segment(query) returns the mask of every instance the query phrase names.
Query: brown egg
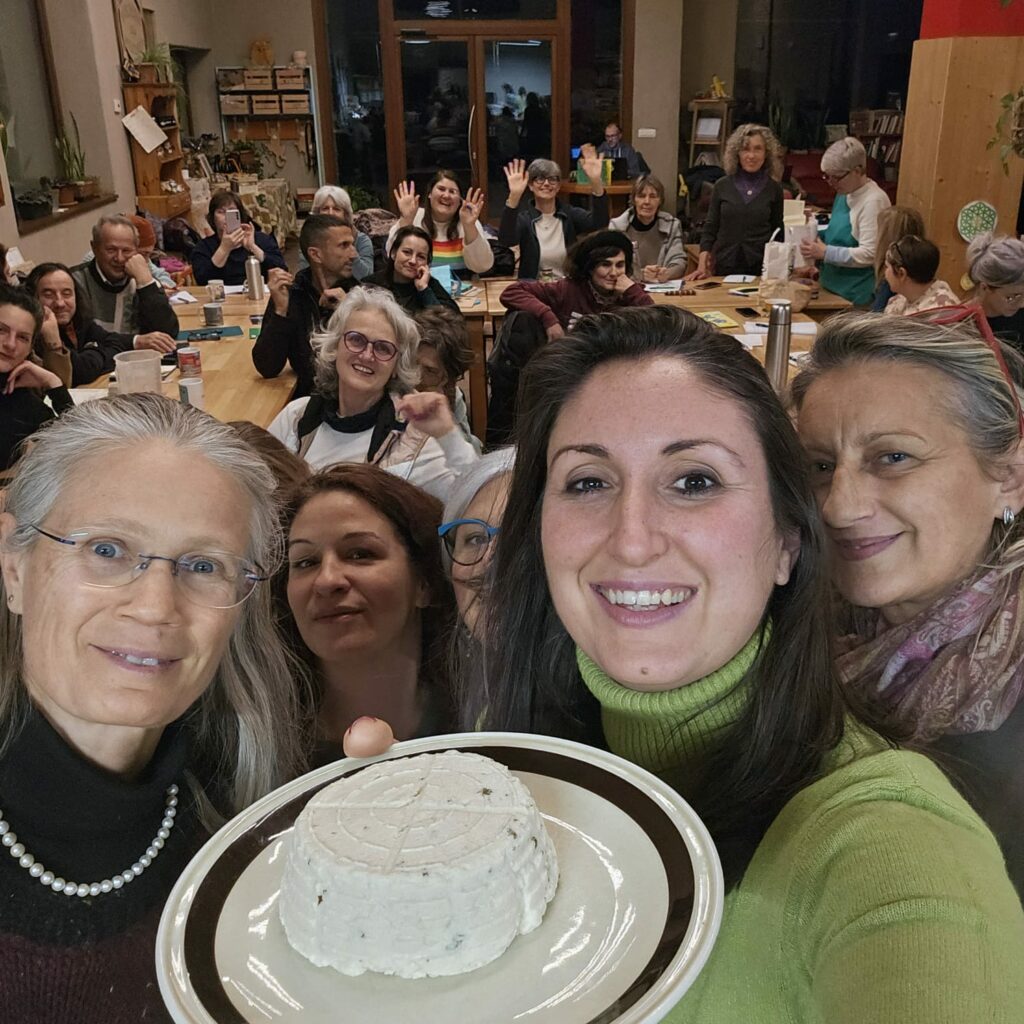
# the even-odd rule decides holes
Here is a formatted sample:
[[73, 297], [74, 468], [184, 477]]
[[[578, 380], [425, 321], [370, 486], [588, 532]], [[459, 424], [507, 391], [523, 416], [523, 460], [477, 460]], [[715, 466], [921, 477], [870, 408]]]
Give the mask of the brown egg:
[[365, 716], [356, 720], [349, 728], [344, 736], [343, 745], [346, 756], [361, 758], [377, 756], [386, 752], [395, 742], [393, 731], [387, 722], [378, 718]]

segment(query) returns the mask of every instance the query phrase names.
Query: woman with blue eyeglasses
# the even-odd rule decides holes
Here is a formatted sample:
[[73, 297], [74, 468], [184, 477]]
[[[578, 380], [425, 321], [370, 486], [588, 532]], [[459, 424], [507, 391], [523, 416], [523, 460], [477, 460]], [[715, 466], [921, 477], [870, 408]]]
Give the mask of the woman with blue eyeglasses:
[[258, 455], [227, 426], [200, 411], [156, 395], [133, 395], [84, 404], [38, 434], [9, 488], [0, 525], [0, 843], [0, 961], [0, 991], [6, 995], [4, 1021], [125, 1024], [164, 1019], [152, 952], [163, 904], [184, 866], [220, 823], [301, 770], [294, 687], [271, 609], [267, 578], [279, 559], [280, 541], [273, 477]]
[[467, 636], [477, 640], [482, 637], [484, 624], [482, 615], [489, 581], [487, 574], [507, 500], [507, 490], [515, 460], [515, 448], [507, 447], [488, 452], [458, 480], [445, 506], [443, 523], [438, 530], [443, 542], [442, 554], [445, 566], [450, 575], [461, 619]]
[[313, 336], [316, 375], [314, 395], [290, 402], [269, 426], [269, 431], [317, 471], [342, 463], [367, 463], [378, 465], [444, 501], [455, 479], [479, 457], [455, 422], [449, 402], [443, 394], [417, 391], [421, 373], [417, 360], [419, 334], [415, 321], [401, 309], [392, 294], [380, 289], [354, 288], [333, 314], [323, 334]]

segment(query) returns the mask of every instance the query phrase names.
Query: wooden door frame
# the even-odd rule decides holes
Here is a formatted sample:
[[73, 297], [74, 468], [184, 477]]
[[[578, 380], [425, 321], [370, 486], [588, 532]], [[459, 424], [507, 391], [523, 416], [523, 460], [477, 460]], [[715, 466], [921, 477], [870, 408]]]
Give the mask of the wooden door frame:
[[552, 111], [552, 149], [554, 154], [566, 154], [569, 149], [569, 106], [571, 102], [571, 66], [570, 0], [557, 0], [557, 17], [543, 21], [503, 20], [484, 21], [480, 20], [395, 20], [393, 16], [393, 0], [378, 0], [385, 102], [385, 117], [389, 180], [394, 183], [403, 180], [407, 169], [400, 158], [405, 152], [404, 100], [401, 77], [400, 44], [403, 33], [416, 33], [435, 39], [468, 40], [468, 69], [471, 99], [477, 106], [478, 116], [475, 121], [472, 143], [476, 150], [477, 181], [472, 184], [486, 186], [486, 173], [480, 174], [480, 159], [486, 148], [486, 118], [480, 113], [485, 100], [482, 76], [483, 41], [499, 39], [540, 38], [551, 41]]

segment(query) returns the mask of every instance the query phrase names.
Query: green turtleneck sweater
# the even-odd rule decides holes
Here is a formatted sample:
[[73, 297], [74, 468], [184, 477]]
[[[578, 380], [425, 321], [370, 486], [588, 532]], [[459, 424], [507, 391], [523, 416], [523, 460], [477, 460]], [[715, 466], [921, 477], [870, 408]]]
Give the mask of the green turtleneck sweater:
[[[932, 761], [919, 754], [889, 749], [875, 734], [852, 722], [821, 776], [791, 799], [768, 829], [740, 881], [727, 896], [721, 931], [710, 959], [693, 986], [665, 1020], [671, 1024], [1020, 1024], [1024, 1019], [1024, 915], [992, 835]], [[610, 750], [670, 780], [684, 770], [735, 717], [743, 702], [742, 689], [730, 694], [758, 654], [756, 636], [729, 664], [710, 676], [674, 691], [645, 693], [629, 690], [609, 678], [580, 651], [577, 660], [586, 685], [601, 704], [604, 733]], [[699, 709], [726, 694], [710, 711]]]

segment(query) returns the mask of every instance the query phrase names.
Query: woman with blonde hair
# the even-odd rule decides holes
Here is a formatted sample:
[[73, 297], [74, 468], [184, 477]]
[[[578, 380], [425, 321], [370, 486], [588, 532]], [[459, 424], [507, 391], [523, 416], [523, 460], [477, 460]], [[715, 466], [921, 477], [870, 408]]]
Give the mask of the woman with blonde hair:
[[415, 321], [404, 312], [390, 292], [362, 287], [354, 289], [334, 312], [324, 332], [314, 336], [316, 375], [314, 395], [290, 402], [273, 421], [268, 430], [317, 471], [344, 462], [367, 462], [381, 466], [444, 500], [453, 481], [478, 455], [456, 424], [447, 398], [441, 393], [415, 391], [421, 377], [417, 359], [419, 335]]
[[871, 311], [882, 312], [895, 294], [885, 278], [885, 259], [890, 246], [901, 238], [910, 235], [922, 238], [926, 237], [923, 216], [913, 207], [896, 205], [883, 209], [879, 212], [877, 220], [877, 246], [875, 260], [875, 275], [876, 289]]
[[878, 317], [874, 314], [849, 314], [829, 320], [792, 387], [799, 435], [805, 448], [831, 554], [833, 584], [842, 599], [842, 635], [837, 665], [842, 679], [855, 692], [878, 700], [918, 741], [955, 755], [950, 768], [968, 784], [968, 795], [1001, 841], [1014, 884], [1024, 894], [1024, 774], [1018, 758], [1024, 732], [1024, 421], [1021, 410], [1024, 361], [1013, 349], [979, 333], [985, 322], [970, 307], [937, 310], [930, 319]]
[[689, 281], [713, 275], [744, 274], [759, 275], [762, 268], [764, 245], [783, 224], [782, 158], [779, 143], [770, 128], [748, 122], [735, 129], [726, 143], [724, 162], [725, 176], [716, 182], [700, 240], [700, 253], [697, 269], [686, 277]]
[[42, 1022], [100, 1021], [123, 1024], [164, 1018], [152, 954], [165, 899], [193, 854], [224, 821], [301, 770], [296, 687], [276, 627], [266, 582], [281, 557], [273, 474], [231, 428], [206, 414], [157, 395], [139, 394], [83, 404], [40, 433], [9, 487], [0, 526], [0, 835], [9, 856], [0, 857], [0, 991], [17, 999], [5, 1014], [8, 1020]]

